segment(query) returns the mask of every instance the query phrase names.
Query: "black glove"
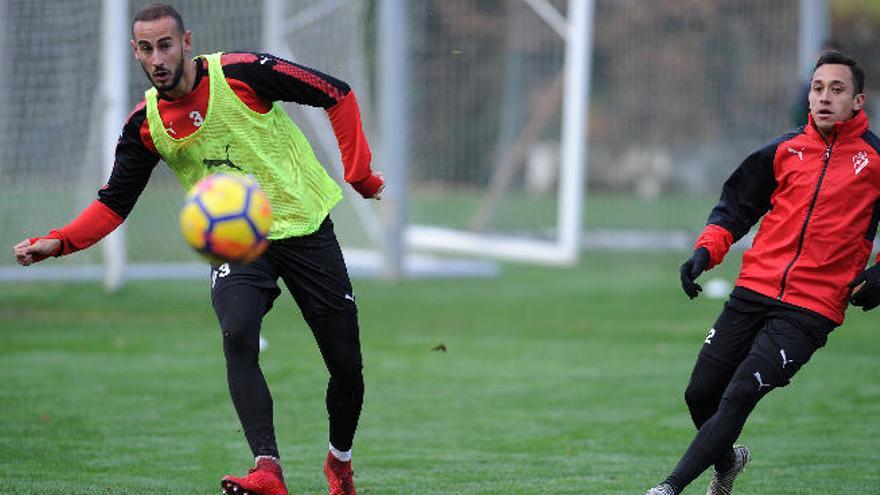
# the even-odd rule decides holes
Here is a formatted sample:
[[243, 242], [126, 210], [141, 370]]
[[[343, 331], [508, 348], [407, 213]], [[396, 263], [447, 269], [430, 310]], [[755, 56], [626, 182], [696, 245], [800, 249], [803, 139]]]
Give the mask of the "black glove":
[[702, 287], [694, 281], [705, 271], [710, 261], [710, 257], [708, 249], [704, 247], [700, 247], [695, 250], [690, 258], [681, 265], [680, 270], [681, 285], [684, 291], [690, 299], [695, 298], [702, 291]]
[[854, 288], [860, 284], [864, 284], [852, 294], [850, 301], [852, 305], [862, 307], [864, 311], [869, 311], [880, 305], [880, 263], [867, 269], [862, 272], [849, 283], [847, 287]]

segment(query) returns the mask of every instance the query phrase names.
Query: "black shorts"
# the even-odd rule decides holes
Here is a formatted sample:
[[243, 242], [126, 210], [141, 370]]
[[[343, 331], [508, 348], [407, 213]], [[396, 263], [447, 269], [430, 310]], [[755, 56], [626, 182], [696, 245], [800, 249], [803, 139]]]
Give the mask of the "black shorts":
[[706, 336], [700, 353], [703, 358], [728, 369], [734, 369], [747, 357], [751, 355], [759, 357], [773, 368], [782, 383], [776, 386], [785, 386], [794, 375], [810, 358], [815, 351], [824, 346], [830, 333], [838, 325], [831, 320], [817, 313], [780, 302], [774, 299], [740, 287], [736, 287], [717, 320]]
[[327, 217], [316, 232], [305, 236], [270, 241], [267, 250], [253, 262], [242, 264], [227, 263], [212, 267], [211, 280], [212, 287], [211, 292], [215, 310], [223, 322], [223, 307], [218, 302], [218, 294], [223, 294], [222, 301], [235, 301], [227, 291], [243, 288], [243, 293], [252, 293], [254, 288], [263, 289], [265, 294], [264, 312], [269, 310], [280, 292], [277, 281], [281, 277], [305, 317], [345, 313], [356, 313], [357, 309], [352, 288], [343, 256], [333, 229], [333, 222]]

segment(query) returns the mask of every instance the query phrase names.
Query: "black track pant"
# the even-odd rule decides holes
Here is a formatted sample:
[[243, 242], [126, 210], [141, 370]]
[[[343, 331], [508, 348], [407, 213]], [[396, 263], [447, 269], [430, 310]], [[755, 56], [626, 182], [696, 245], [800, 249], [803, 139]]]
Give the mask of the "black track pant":
[[279, 455], [275, 437], [273, 417], [273, 401], [259, 364], [259, 338], [262, 319], [280, 293], [277, 283], [278, 277], [282, 279], [299, 307], [314, 336], [330, 375], [326, 396], [326, 405], [329, 417], [330, 442], [335, 448], [345, 451], [351, 448], [362, 406], [364, 390], [357, 310], [346, 267], [329, 217], [315, 233], [305, 236], [272, 241], [264, 254], [253, 262], [246, 264], [224, 264], [212, 268], [212, 301], [222, 332], [229, 390], [247, 440], [254, 455]]
[[747, 418], [758, 402], [773, 389], [786, 386], [794, 375], [827, 340], [827, 335], [837, 326], [834, 322], [816, 313], [795, 307], [739, 287], [734, 290], [715, 324], [706, 337], [684, 396], [698, 432], [678, 465], [666, 481], [680, 491], [713, 464], [719, 472], [727, 471], [733, 464], [733, 444], [740, 434]]

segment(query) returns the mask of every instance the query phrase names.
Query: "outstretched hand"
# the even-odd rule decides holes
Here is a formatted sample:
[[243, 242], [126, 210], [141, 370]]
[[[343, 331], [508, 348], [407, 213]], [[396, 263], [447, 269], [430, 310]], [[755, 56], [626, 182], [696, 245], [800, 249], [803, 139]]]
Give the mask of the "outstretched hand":
[[374, 172], [373, 175], [378, 178], [381, 182], [380, 186], [377, 190], [370, 198], [372, 199], [381, 200], [381, 194], [385, 188], [385, 184], [384, 177], [381, 172]]
[[694, 281], [707, 269], [710, 259], [708, 248], [700, 247], [695, 250], [690, 258], [681, 265], [680, 270], [680, 276], [682, 288], [686, 294], [690, 299], [694, 299], [702, 291], [702, 287]]
[[851, 296], [850, 301], [853, 306], [862, 307], [863, 311], [869, 311], [880, 305], [880, 263], [865, 270], [855, 277], [848, 285], [851, 289], [855, 289]]
[[23, 266], [27, 266], [40, 261], [56, 253], [61, 246], [61, 242], [59, 239], [45, 238], [39, 238], [32, 243], [27, 239], [20, 242], [13, 247], [13, 251], [16, 258], [17, 263]]

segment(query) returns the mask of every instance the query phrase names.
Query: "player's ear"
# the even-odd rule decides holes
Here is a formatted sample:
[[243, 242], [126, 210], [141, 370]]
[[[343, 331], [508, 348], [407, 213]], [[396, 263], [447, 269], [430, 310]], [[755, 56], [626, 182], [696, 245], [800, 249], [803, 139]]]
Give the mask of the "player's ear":
[[137, 54], [137, 46], [134, 40], [132, 38], [130, 41], [130, 46], [132, 50], [133, 57], [137, 60], [138, 59]]
[[191, 52], [192, 44], [191, 40], [192, 34], [191, 30], [186, 30], [183, 36], [183, 46], [184, 52], [188, 59]]
[[854, 97], [854, 101], [853, 110], [856, 111], [860, 110], [865, 107], [864, 106], [865, 100], [865, 96], [864, 92], [859, 94]]

